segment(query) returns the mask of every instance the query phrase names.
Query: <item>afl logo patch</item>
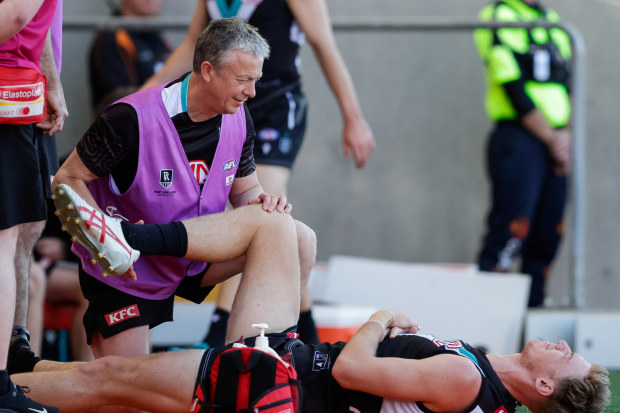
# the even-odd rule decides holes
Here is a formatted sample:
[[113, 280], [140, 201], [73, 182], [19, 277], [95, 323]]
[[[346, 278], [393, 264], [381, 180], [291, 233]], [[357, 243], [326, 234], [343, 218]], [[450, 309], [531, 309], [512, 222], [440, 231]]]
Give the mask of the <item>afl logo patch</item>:
[[238, 161], [236, 159], [232, 159], [224, 163], [223, 168], [224, 171], [226, 172], [230, 172], [234, 170], [237, 166], [238, 165]]
[[280, 135], [278, 130], [271, 128], [265, 128], [267, 129], [263, 129], [258, 132], [258, 136], [259, 140], [264, 142], [273, 141], [278, 139]]
[[312, 370], [315, 371], [319, 371], [324, 370], [328, 368], [328, 355], [322, 353], [318, 351], [315, 351], [313, 357], [313, 363]]

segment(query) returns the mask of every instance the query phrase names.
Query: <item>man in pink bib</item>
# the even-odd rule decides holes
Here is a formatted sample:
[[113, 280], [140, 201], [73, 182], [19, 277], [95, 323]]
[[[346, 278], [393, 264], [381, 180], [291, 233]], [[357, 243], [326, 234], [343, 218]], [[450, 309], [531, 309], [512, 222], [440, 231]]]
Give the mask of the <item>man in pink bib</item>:
[[[67, 195], [73, 200], [60, 208], [59, 214], [70, 233], [75, 220], [81, 221], [90, 238], [74, 245], [74, 250], [81, 258], [80, 280], [83, 293], [90, 303], [84, 319], [88, 340], [95, 356], [144, 354], [150, 351], [149, 328], [171, 320], [175, 294], [199, 304], [216, 284], [244, 270], [242, 286], [236, 298], [228, 334], [230, 341], [238, 339], [241, 326], [247, 324], [246, 318], [254, 317], [267, 323], [273, 331], [281, 331], [297, 323], [300, 295], [280, 300], [270, 294], [275, 284], [286, 284], [299, 293], [314, 263], [316, 247], [314, 231], [289, 216], [291, 208], [285, 197], [265, 194], [257, 179], [253, 157], [254, 127], [244, 102], [255, 95], [254, 83], [262, 76], [262, 63], [269, 53], [268, 44], [251, 26], [239, 19], [224, 19], [213, 23], [203, 32], [196, 46], [193, 70], [174, 81], [137, 92], [110, 105], [84, 135], [73, 152], [57, 173], [53, 185], [65, 184], [56, 205]], [[202, 237], [201, 241], [187, 246], [187, 237]], [[76, 203], [72, 191], [86, 201]], [[224, 212], [228, 200], [235, 210]], [[206, 251], [208, 264], [198, 259]], [[152, 231], [146, 238], [135, 234]], [[101, 244], [106, 252], [97, 249], [95, 243]]]

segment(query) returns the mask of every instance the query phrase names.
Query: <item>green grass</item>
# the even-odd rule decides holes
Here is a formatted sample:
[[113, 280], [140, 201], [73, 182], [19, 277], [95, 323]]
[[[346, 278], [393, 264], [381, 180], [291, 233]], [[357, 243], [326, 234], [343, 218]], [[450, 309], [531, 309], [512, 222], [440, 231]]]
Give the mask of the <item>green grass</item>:
[[[611, 402], [609, 406], [605, 411], [605, 413], [620, 413], [620, 371], [614, 371], [610, 372], [611, 390]], [[518, 409], [516, 413], [529, 413], [530, 411], [524, 407]]]

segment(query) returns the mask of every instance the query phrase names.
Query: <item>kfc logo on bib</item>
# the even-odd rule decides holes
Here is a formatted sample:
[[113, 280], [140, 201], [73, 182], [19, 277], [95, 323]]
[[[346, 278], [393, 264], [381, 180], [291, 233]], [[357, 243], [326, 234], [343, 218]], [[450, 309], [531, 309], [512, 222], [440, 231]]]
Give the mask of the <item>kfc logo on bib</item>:
[[508, 410], [503, 406], [499, 407], [501, 408], [496, 409], [494, 413], [508, 413]]
[[108, 326], [111, 326], [126, 320], [132, 318], [139, 316], [140, 314], [137, 304], [132, 305], [114, 312], [105, 315], [106, 323], [107, 321]]

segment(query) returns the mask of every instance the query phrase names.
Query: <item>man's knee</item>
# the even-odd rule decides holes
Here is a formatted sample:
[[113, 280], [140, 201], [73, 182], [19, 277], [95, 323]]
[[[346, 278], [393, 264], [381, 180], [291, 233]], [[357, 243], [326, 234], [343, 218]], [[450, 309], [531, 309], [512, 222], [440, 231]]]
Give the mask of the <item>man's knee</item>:
[[291, 234], [295, 234], [296, 226], [294, 221], [290, 214], [278, 212], [267, 212], [261, 209], [257, 213], [258, 224], [265, 225], [273, 229], [280, 231], [288, 232]]
[[115, 376], [122, 377], [125, 371], [129, 373], [136, 367], [128, 362], [127, 358], [119, 356], [104, 356], [106, 357], [99, 358], [87, 363], [80, 367], [80, 372], [88, 377], [95, 377], [103, 383], [107, 382], [108, 380], [113, 381]]
[[27, 223], [19, 224], [19, 235], [18, 248], [25, 252], [27, 251], [28, 255], [32, 249], [42, 233], [45, 227], [45, 221], [36, 221]]
[[299, 255], [302, 272], [309, 272], [315, 264], [317, 248], [317, 240], [315, 232], [310, 227], [299, 221], [295, 221], [297, 233], [298, 241]]

